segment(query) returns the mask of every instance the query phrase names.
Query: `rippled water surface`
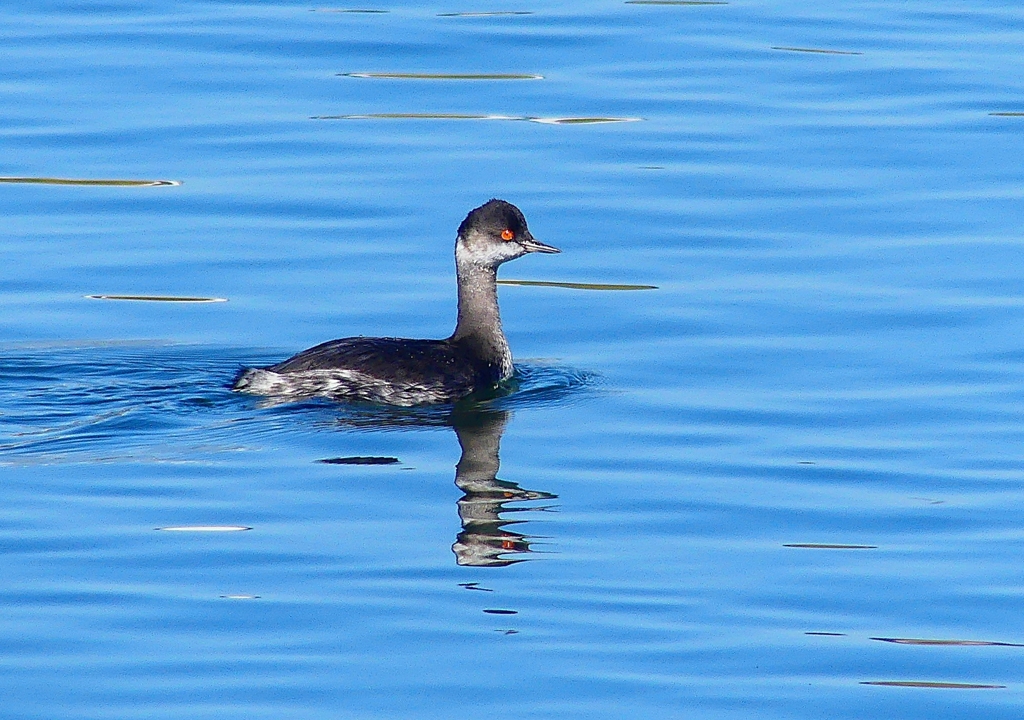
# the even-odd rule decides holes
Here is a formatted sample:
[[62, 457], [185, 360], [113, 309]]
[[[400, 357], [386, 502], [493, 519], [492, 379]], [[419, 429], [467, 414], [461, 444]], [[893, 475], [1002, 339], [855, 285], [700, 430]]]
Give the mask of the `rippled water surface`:
[[[1, 7], [0, 146], [0, 698], [2, 718], [557, 718], [1019, 718], [1024, 710], [1024, 205], [1024, 10], [1008, 2], [578, 2], [325, 5], [200, 2], [62, 3], [33, 0]], [[395, 410], [318, 401], [277, 405], [227, 389], [240, 367], [273, 363], [320, 341], [353, 334], [445, 337], [455, 320], [452, 239], [467, 210], [496, 195], [522, 207], [535, 236], [564, 250], [502, 267], [501, 308], [519, 372], [516, 392], [468, 406]]]

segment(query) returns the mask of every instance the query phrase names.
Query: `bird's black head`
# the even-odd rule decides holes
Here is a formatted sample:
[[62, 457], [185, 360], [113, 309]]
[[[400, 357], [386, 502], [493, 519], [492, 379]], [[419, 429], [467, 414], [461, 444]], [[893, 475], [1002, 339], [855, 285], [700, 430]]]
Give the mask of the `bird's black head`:
[[519, 208], [503, 200], [492, 199], [483, 205], [471, 211], [459, 226], [457, 248], [468, 259], [481, 264], [495, 267], [504, 262], [532, 252], [553, 253], [561, 252], [557, 248], [537, 241], [529, 231], [525, 218]]

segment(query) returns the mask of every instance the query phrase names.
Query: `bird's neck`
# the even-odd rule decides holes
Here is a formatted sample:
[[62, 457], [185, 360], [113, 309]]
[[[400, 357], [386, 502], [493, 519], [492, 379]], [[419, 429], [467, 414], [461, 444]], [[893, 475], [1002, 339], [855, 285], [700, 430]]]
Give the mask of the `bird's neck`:
[[456, 328], [450, 340], [466, 345], [483, 360], [500, 368], [503, 378], [511, 374], [512, 364], [511, 353], [502, 329], [497, 297], [496, 268], [483, 266], [461, 258], [458, 249], [456, 253], [458, 282], [458, 319]]

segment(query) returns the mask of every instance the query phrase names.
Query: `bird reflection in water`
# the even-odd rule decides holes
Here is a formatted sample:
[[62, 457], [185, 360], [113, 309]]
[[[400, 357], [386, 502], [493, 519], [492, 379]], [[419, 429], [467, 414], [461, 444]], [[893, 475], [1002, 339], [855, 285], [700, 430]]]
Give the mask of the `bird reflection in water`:
[[509, 506], [510, 503], [556, 499], [556, 495], [540, 491], [526, 490], [513, 482], [498, 479], [500, 441], [509, 417], [507, 410], [452, 414], [452, 424], [463, 452], [456, 468], [455, 484], [464, 494], [457, 503], [462, 529], [452, 547], [459, 566], [500, 567], [522, 562], [531, 551], [531, 537], [508, 529], [508, 527], [525, 521], [501, 517], [505, 514], [551, 509], [546, 506]]
[[[524, 502], [554, 500], [557, 495], [541, 491], [523, 489], [517, 483], [498, 479], [500, 441], [512, 412], [469, 402], [456, 404], [455, 409], [439, 413], [436, 409], [416, 408], [361, 411], [349, 407], [335, 422], [345, 426], [368, 429], [422, 428], [448, 426], [455, 430], [462, 452], [456, 468], [455, 484], [465, 494], [456, 502], [462, 527], [452, 548], [459, 566], [502, 567], [521, 562], [537, 551], [531, 547], [539, 538], [513, 531], [508, 528], [527, 521], [508, 517], [523, 512], [550, 511], [551, 505], [520, 505]], [[344, 459], [333, 459], [320, 462], [339, 463]]]

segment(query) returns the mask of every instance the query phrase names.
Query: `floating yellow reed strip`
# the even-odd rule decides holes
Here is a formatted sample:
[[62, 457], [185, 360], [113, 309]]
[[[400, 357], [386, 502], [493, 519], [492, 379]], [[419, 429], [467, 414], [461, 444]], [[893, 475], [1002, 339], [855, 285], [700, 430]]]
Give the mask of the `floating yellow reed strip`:
[[448, 120], [522, 120], [527, 118], [516, 116], [488, 115], [445, 113], [370, 113], [368, 114], [336, 115], [312, 116], [311, 119], [322, 120], [345, 119], [359, 120], [374, 119], [425, 119]]
[[1005, 689], [1005, 685], [976, 684], [972, 683], [939, 682], [921, 681], [861, 681], [860, 685], [866, 685], [892, 687], [923, 688], [948, 689]]
[[955, 646], [976, 647], [987, 646], [1010, 647], [1024, 647], [1024, 644], [992, 641], [962, 640], [932, 639], [899, 638], [872, 637], [871, 640], [879, 641], [897, 644], [928, 646]]
[[157, 302], [184, 303], [208, 303], [227, 302], [227, 298], [188, 296], [173, 296], [139, 295], [101, 294], [93, 294], [84, 296], [89, 299], [108, 300], [136, 301]]
[[530, 15], [535, 13], [528, 11], [493, 11], [491, 12], [464, 12], [442, 13], [437, 14], [437, 17], [478, 17], [501, 16], [513, 16]]
[[180, 186], [183, 182], [170, 180], [142, 180], [98, 179], [80, 179], [45, 177], [0, 177], [0, 183], [37, 184], [60, 185], [107, 186], [142, 187], [165, 186]]
[[770, 49], [784, 51], [809, 53], [839, 55], [863, 55], [863, 52], [855, 51], [847, 51], [826, 49], [793, 47], [781, 46], [772, 46]]
[[421, 79], [444, 80], [536, 80], [543, 79], [543, 76], [534, 74], [501, 74], [497, 73], [487, 74], [406, 73], [376, 72], [355, 72], [353, 73], [338, 73], [338, 76], [343, 76], [357, 78], [382, 79]]
[[252, 530], [252, 527], [246, 526], [241, 526], [228, 525], [224, 526], [172, 526], [155, 528], [160, 531], [175, 532], [199, 532], [203, 533], [214, 532], [238, 532]]
[[379, 119], [456, 120], [496, 120], [525, 121], [546, 124], [564, 125], [633, 122], [642, 120], [642, 118], [630, 117], [544, 117], [522, 116], [488, 115], [448, 113], [369, 113], [367, 114], [335, 115], [311, 116], [315, 120], [334, 120], [338, 119], [353, 120]]
[[586, 124], [616, 123], [625, 122], [636, 122], [642, 119], [638, 117], [560, 117], [556, 118], [534, 117], [525, 117], [524, 119], [528, 121], [543, 124], [567, 125]]
[[785, 547], [791, 548], [814, 549], [877, 549], [878, 546], [868, 545], [829, 544], [817, 543], [791, 543], [782, 545]]
[[625, 4], [644, 5], [668, 5], [691, 6], [714, 5], [726, 5], [729, 3], [719, 0], [626, 0]]
[[658, 286], [648, 285], [617, 284], [583, 283], [544, 281], [509, 280], [497, 280], [498, 284], [504, 285], [565, 288], [569, 289], [592, 290], [622, 291], [631, 290], [647, 290], [658, 289]]

